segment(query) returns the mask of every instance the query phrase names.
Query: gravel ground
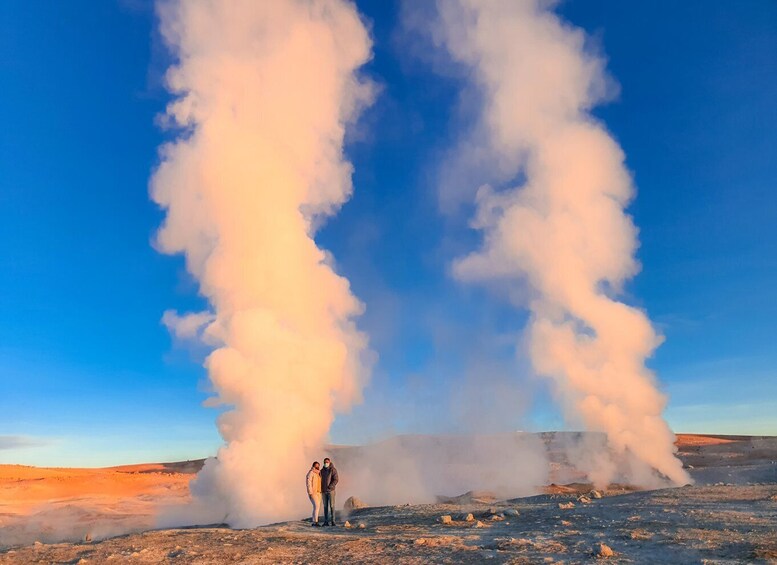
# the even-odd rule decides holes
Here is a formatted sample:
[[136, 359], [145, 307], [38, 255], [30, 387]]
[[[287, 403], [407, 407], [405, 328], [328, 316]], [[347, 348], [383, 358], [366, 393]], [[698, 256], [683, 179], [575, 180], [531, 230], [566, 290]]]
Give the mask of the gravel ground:
[[[590, 485], [575, 483], [565, 486], [549, 485], [544, 495], [487, 503], [467, 495], [445, 501], [457, 504], [391, 506], [359, 509], [348, 518], [352, 527], [314, 528], [306, 521], [287, 522], [248, 530], [233, 530], [223, 526], [148, 531], [82, 543], [42, 543], [0, 548], [0, 563], [102, 564], [109, 563], [400, 563], [579, 563], [603, 560], [615, 563], [777, 563], [777, 438], [718, 436], [680, 436], [680, 457], [696, 481], [696, 486], [637, 492], [624, 486], [600, 493], [592, 492]], [[79, 510], [77, 499], [66, 499], [65, 504]], [[165, 492], [173, 488], [162, 480]], [[25, 525], [17, 515], [14, 524]], [[450, 516], [450, 523], [443, 523], [443, 516]]]
[[[581, 503], [577, 494], [543, 495], [493, 504], [400, 506], [360, 509], [348, 518], [353, 528], [312, 528], [307, 522], [288, 522], [245, 531], [218, 527], [151, 531], [91, 543], [69, 544], [37, 544], [0, 552], [0, 563], [192, 563], [209, 564], [232, 563], [482, 563], [529, 563], [550, 562], [577, 563], [600, 559], [621, 563], [671, 562], [688, 563], [777, 562], [777, 485], [769, 484], [688, 487], [613, 495]], [[441, 524], [440, 516], [451, 515], [451, 524]], [[571, 502], [575, 507], [562, 509], [559, 505]], [[473, 513], [473, 521], [464, 521], [466, 513]]]

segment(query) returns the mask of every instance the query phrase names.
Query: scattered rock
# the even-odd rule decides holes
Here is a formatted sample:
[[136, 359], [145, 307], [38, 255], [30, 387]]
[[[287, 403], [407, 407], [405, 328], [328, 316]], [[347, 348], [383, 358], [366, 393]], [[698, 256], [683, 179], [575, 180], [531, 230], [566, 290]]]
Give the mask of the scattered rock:
[[92, 541], [92, 537], [90, 533], [86, 533], [83, 540], [86, 543], [88, 543]]
[[351, 528], [352, 526], [350, 522], [349, 521], [345, 521], [344, 526], [346, 528]]
[[630, 538], [636, 540], [649, 540], [653, 538], [652, 534], [646, 530], [642, 529], [636, 529], [630, 532]]
[[561, 520], [561, 525], [567, 527], [572, 526], [572, 522], [565, 520]]
[[442, 546], [460, 545], [461, 542], [460, 539], [454, 536], [437, 536], [433, 538], [417, 538], [414, 542], [415, 545], [423, 545], [435, 547]]
[[489, 519], [492, 521], [502, 521], [504, 520], [504, 516], [499, 514], [492, 514]]
[[366, 527], [365, 523], [361, 522], [358, 524], [358, 528], [361, 529], [365, 529]]
[[589, 493], [589, 496], [595, 499], [600, 499], [602, 498], [602, 494], [601, 492], [597, 490], [594, 490]]
[[440, 517], [439, 520], [442, 524], [451, 524], [452, 522], [452, 517], [449, 515], [444, 515]]
[[482, 547], [489, 549], [505, 550], [510, 548], [513, 543], [515, 542], [515, 538], [506, 538], [498, 537], [493, 539], [492, 543]]
[[614, 556], [614, 552], [607, 544], [601, 543], [594, 549], [594, 554], [596, 558], [601, 559], [608, 558]]
[[354, 496], [350, 496], [345, 502], [344, 505], [344, 511], [349, 512], [359, 509], [369, 507], [365, 502]]
[[474, 527], [477, 528], [481, 528], [485, 527], [485, 524], [482, 522], [478, 520], [475, 524]]
[[510, 517], [519, 517], [521, 513], [517, 510], [513, 508], [509, 508], [504, 511], [504, 515]]
[[578, 501], [584, 504], [587, 504], [591, 503], [591, 499], [586, 496], [580, 496], [578, 499]]
[[475, 520], [473, 514], [471, 513], [469, 513], [465, 515], [463, 519], [467, 522], [471, 522]]
[[558, 506], [561, 509], [570, 509], [575, 508], [575, 505], [572, 501], [565, 503], [559, 503]]

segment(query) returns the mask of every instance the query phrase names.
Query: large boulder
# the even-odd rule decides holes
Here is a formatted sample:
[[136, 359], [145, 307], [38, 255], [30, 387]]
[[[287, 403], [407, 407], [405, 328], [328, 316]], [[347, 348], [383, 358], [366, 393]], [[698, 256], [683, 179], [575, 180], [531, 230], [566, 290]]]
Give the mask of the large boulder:
[[344, 505], [344, 509], [346, 513], [350, 513], [354, 510], [365, 508], [368, 506], [365, 502], [354, 496], [351, 496], [345, 501]]

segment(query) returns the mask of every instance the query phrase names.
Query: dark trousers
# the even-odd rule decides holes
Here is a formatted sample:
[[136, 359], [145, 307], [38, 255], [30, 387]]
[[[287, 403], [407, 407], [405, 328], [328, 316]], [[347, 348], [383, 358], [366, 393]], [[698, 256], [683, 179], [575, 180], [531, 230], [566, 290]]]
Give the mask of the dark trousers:
[[324, 510], [324, 523], [335, 523], [335, 492], [333, 491], [331, 492], [324, 492], [322, 495]]

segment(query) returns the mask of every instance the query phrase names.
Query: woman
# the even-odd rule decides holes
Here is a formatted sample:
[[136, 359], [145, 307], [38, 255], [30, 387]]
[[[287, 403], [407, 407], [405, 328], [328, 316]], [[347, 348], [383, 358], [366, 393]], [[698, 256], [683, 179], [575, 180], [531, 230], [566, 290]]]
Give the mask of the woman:
[[312, 518], [312, 526], [319, 527], [318, 518], [321, 506], [322, 497], [321, 490], [320, 463], [315, 460], [306, 476], [306, 485], [308, 495], [313, 507]]

